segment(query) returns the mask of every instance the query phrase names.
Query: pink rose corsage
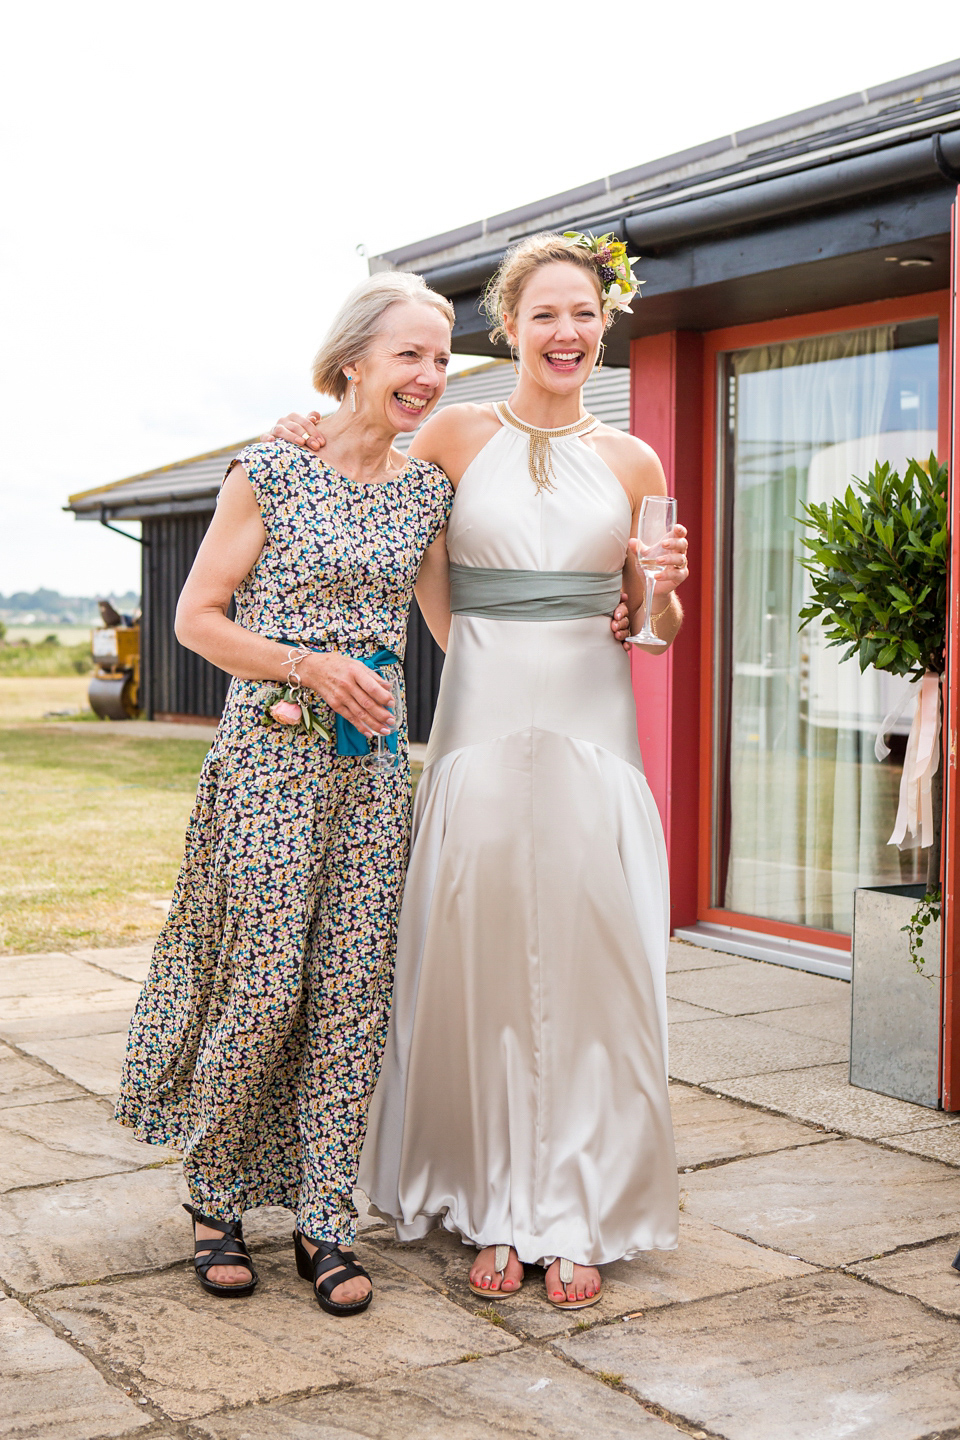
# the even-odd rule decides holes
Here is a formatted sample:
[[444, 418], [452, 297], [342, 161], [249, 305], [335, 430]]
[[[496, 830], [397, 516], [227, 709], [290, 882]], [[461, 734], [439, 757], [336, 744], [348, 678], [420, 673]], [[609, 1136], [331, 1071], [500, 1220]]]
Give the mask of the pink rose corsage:
[[280, 700], [269, 707], [268, 714], [281, 724], [295, 726], [301, 723], [303, 716], [303, 711], [300, 704], [289, 700]]
[[284, 686], [271, 684], [261, 688], [254, 696], [254, 702], [264, 706], [262, 718], [265, 725], [277, 724], [290, 728], [300, 728], [309, 733], [316, 732], [329, 743], [333, 737], [309, 703], [308, 693], [302, 686], [295, 667], [309, 652], [304, 649], [292, 649], [283, 668], [289, 668], [289, 682]]

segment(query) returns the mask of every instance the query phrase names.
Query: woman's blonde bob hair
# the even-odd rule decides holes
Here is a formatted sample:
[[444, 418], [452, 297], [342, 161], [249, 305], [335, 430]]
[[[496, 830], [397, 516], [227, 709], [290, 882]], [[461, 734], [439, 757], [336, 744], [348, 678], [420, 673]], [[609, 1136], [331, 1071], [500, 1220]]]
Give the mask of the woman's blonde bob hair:
[[406, 271], [381, 271], [371, 276], [352, 291], [337, 314], [323, 343], [314, 358], [312, 374], [314, 389], [342, 401], [348, 384], [342, 369], [364, 358], [381, 327], [385, 313], [394, 304], [408, 302], [422, 303], [436, 309], [452, 328], [455, 320], [453, 307], [447, 299], [427, 286], [421, 276]]
[[504, 326], [504, 315], [515, 316], [522, 291], [533, 273], [542, 266], [558, 262], [570, 263], [582, 268], [591, 275], [597, 287], [598, 297], [602, 298], [602, 288], [594, 253], [586, 247], [561, 235], [548, 233], [539, 233], [523, 239], [509, 250], [488, 285], [484, 295], [484, 307], [493, 327], [489, 336], [491, 343], [508, 339]]

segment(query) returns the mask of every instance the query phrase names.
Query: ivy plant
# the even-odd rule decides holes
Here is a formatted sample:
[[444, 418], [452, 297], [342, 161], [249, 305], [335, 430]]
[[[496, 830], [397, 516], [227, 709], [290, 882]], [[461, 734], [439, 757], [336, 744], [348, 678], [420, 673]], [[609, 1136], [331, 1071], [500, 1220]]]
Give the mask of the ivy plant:
[[[947, 609], [947, 469], [932, 452], [927, 461], [909, 460], [902, 476], [887, 462], [877, 462], [866, 483], [855, 478], [843, 497], [821, 504], [804, 504], [801, 522], [811, 532], [801, 540], [809, 553], [801, 562], [812, 578], [812, 597], [800, 613], [801, 629], [820, 617], [830, 646], [845, 646], [842, 660], [857, 656], [862, 673], [868, 666], [917, 679], [927, 671], [943, 673]], [[942, 759], [933, 780], [934, 840], [928, 859], [926, 894], [909, 926], [911, 960], [917, 965], [924, 928], [939, 914], [940, 830], [943, 768]]]

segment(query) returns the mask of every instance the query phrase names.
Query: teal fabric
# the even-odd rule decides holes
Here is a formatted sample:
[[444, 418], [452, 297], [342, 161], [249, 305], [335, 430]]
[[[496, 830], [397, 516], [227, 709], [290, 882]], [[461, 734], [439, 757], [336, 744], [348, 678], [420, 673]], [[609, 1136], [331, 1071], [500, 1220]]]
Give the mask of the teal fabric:
[[[362, 756], [371, 753], [370, 744], [357, 728], [344, 717], [335, 713], [336, 754], [346, 756]], [[384, 666], [402, 663], [397, 655], [387, 649], [382, 649], [369, 657], [355, 657], [364, 665], [379, 673]], [[395, 729], [387, 736], [383, 737], [386, 748], [395, 755], [398, 748], [399, 729]], [[292, 640], [285, 636], [280, 638], [282, 643], [319, 651], [320, 647], [306, 642]]]
[[622, 580], [621, 572], [604, 572], [504, 570], [450, 564], [451, 613], [503, 620], [528, 621], [553, 621], [613, 614], [620, 599]]
[[[344, 756], [362, 756], [370, 753], [371, 747], [366, 737], [350, 722], [344, 717], [337, 713], [335, 720], [337, 754]], [[372, 656], [359, 659], [361, 663], [379, 673], [385, 665], [400, 664], [399, 658], [392, 652], [382, 649]], [[399, 730], [395, 729], [387, 736], [383, 737], [386, 748], [393, 754], [397, 754]]]

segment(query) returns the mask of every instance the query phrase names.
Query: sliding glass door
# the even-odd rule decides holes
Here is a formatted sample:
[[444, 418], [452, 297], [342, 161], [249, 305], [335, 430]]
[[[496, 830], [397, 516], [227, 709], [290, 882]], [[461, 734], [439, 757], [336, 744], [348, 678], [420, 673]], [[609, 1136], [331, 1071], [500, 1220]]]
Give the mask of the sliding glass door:
[[909, 703], [892, 736], [893, 753], [882, 765], [874, 757], [874, 741], [882, 718], [894, 707], [909, 683], [840, 660], [817, 624], [799, 632], [799, 614], [809, 594], [809, 580], [801, 565], [801, 502], [829, 500], [883, 459], [901, 467], [908, 457], [926, 458], [937, 446], [938, 355], [937, 319], [885, 325], [728, 351], [717, 356], [719, 402], [714, 625], [711, 907], [788, 925], [849, 934], [855, 886], [913, 881], [922, 872], [916, 852], [902, 853], [887, 844], [895, 819], [903, 753], [912, 713]]

